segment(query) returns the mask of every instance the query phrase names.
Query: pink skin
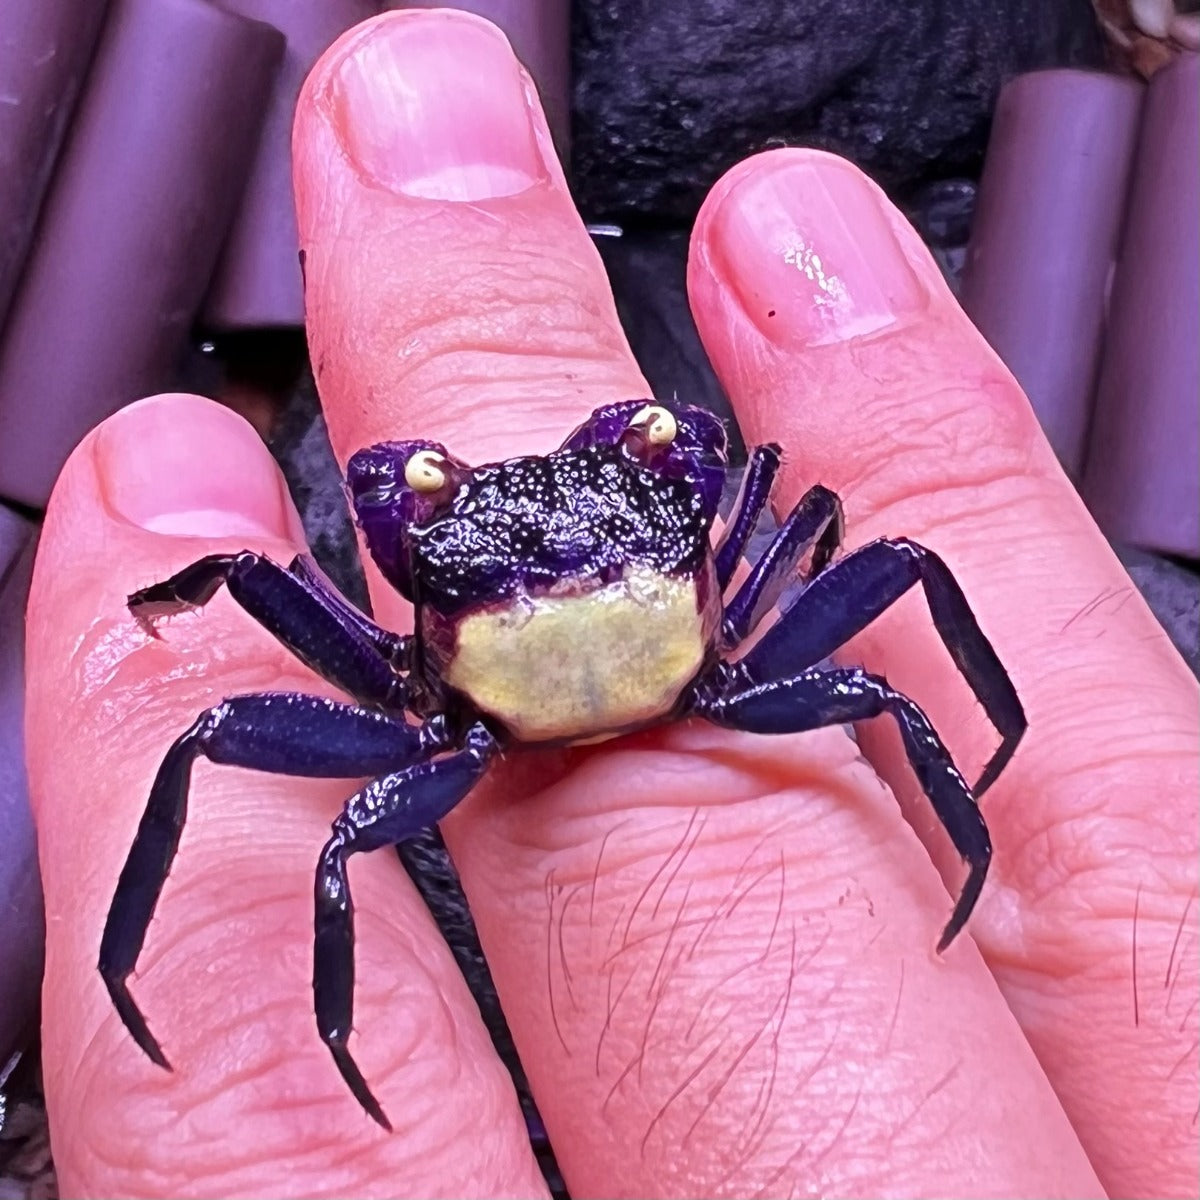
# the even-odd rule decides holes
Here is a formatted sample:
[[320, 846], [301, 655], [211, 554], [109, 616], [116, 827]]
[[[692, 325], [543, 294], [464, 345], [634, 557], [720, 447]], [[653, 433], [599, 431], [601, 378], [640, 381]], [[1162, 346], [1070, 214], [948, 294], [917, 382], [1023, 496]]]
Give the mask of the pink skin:
[[[992, 1196], [1195, 1195], [1197, 1151], [1197, 689], [1053, 463], [1024, 398], [954, 305], [918, 240], [873, 186], [840, 159], [788, 150], [745, 162], [717, 185], [696, 224], [690, 278], [695, 317], [748, 435], [788, 446], [783, 502], [816, 480], [844, 491], [853, 543], [884, 532], [921, 537], [949, 560], [1019, 686], [1033, 723], [1027, 744], [985, 802], [998, 857], [971, 931], [940, 961], [931, 951], [951, 902], [913, 826], [956, 887], [959, 875], [887, 731], [862, 729], [869, 765], [840, 731], [767, 740], [686, 724], [591, 749], [512, 758], [445, 824], [515, 1035], [574, 1195], [650, 1196], [844, 1194]], [[49, 510], [30, 608], [29, 752], [49, 913], [44, 1060], [64, 1195], [514, 1196], [543, 1194], [511, 1089], [452, 961], [411, 887], [386, 854], [354, 862], [360, 959], [355, 1051], [397, 1129], [386, 1137], [353, 1104], [315, 1034], [309, 993], [311, 869], [345, 786], [198, 767], [189, 826], [133, 988], [177, 1069], [167, 1076], [138, 1054], [113, 1013], [93, 965], [103, 916], [159, 756], [199, 709], [232, 691], [281, 686], [328, 691], [222, 598], [150, 643], [123, 612], [122, 596], [211, 550], [256, 546], [283, 560], [302, 545], [295, 514], [266, 452], [241, 420], [197, 398], [161, 397], [124, 411], [85, 442], [66, 466]], [[548, 448], [597, 403], [647, 393], [618, 325], [600, 264], [572, 207], [531, 87], [490, 25], [459, 14], [395, 13], [350, 31], [320, 62], [301, 99], [294, 142], [313, 357], [338, 457], [381, 437], [432, 436], [473, 460]], [[910, 599], [849, 650], [925, 702], [969, 774], [984, 761], [991, 737]], [[405, 606], [372, 575], [377, 612], [403, 626]]]

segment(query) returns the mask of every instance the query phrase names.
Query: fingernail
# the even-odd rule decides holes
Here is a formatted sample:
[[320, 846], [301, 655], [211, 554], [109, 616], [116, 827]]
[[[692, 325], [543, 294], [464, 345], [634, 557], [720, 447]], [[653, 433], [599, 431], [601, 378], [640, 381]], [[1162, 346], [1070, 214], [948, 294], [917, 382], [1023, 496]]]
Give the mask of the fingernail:
[[409, 196], [441, 200], [478, 201], [519, 194], [548, 176], [539, 139], [545, 124], [534, 112], [536, 97], [503, 35], [490, 22], [457, 12], [395, 12], [372, 23], [334, 68], [329, 87], [332, 120], [339, 139], [358, 170], [376, 183]]
[[859, 172], [835, 159], [802, 152], [780, 152], [788, 155], [784, 162], [763, 161], [730, 187], [710, 221], [709, 248], [712, 267], [755, 325], [774, 341], [815, 346], [870, 335], [927, 306], [928, 295], [894, 232], [882, 198]]
[[295, 538], [296, 518], [280, 471], [250, 424], [213, 401], [173, 394], [141, 401], [118, 412], [99, 427], [93, 445], [94, 462], [103, 499], [115, 515], [148, 531], [167, 534], [216, 537], [244, 535]]

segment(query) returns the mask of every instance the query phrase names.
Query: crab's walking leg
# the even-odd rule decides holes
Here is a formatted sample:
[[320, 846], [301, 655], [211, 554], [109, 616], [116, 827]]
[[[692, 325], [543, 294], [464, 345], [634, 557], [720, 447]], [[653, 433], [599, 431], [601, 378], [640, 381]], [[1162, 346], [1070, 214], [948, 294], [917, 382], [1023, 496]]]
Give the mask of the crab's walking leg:
[[303, 777], [348, 778], [377, 774], [436, 752], [446, 744], [445, 728], [440, 720], [418, 727], [380, 713], [327, 699], [291, 693], [266, 693], [233, 697], [205, 712], [168, 750], [152, 786], [147, 806], [120, 877], [102, 936], [98, 966], [114, 1004], [132, 1036], [152, 1060], [166, 1068], [167, 1061], [128, 990], [127, 982], [140, 954], [152, 916], [175, 855], [185, 820], [191, 766], [200, 755], [214, 762]]
[[970, 871], [938, 944], [938, 952], [945, 950], [969, 918], [983, 886], [991, 856], [991, 845], [987, 827], [971, 792], [930, 722], [916, 703], [888, 686], [884, 679], [857, 669], [810, 671], [795, 676], [757, 684], [747, 683], [744, 669], [734, 668], [718, 686], [699, 686], [693, 710], [720, 725], [758, 733], [792, 733], [891, 714], [899, 726], [906, 754], [935, 812]]
[[321, 570], [311, 555], [301, 554], [296, 556], [288, 566], [288, 573], [299, 579], [347, 624], [358, 630], [380, 655], [398, 669], [405, 670], [409, 669], [409, 654], [413, 640], [411, 636], [398, 634], [378, 625], [343, 595]]
[[811, 581], [743, 661], [753, 679], [795, 674], [820, 662], [858, 633], [919, 581], [922, 585], [935, 626], [954, 661], [1003, 739], [972, 790], [979, 799], [1011, 758], [1028, 724], [1014, 687], [990, 642], [981, 630], [961, 590], [943, 561], [933, 552], [908, 539], [878, 540], [846, 556]]
[[352, 619], [346, 612], [350, 604], [340, 598], [332, 600], [330, 587], [315, 587], [312, 581], [321, 577], [298, 559], [290, 572], [259, 553], [247, 551], [231, 555], [209, 554], [167, 580], [133, 593], [127, 601], [133, 614], [152, 633], [154, 620], [182, 609], [205, 605], [224, 583], [232, 599], [307, 665], [354, 697], [366, 703], [399, 708], [407, 699], [407, 687], [396, 671], [405, 656], [408, 640], [382, 630], [369, 637], [366, 629], [374, 628], [364, 614]]
[[469, 730], [461, 749], [442, 758], [415, 764], [375, 780], [349, 799], [333, 826], [333, 834], [321, 853], [315, 881], [315, 938], [313, 980], [315, 1008], [320, 1035], [332, 1052], [337, 1067], [356, 1098], [371, 1117], [387, 1130], [392, 1128], [346, 1045], [352, 1028], [354, 973], [353, 910], [346, 867], [350, 855], [400, 843], [443, 818], [476, 784], [497, 747], [493, 737], [481, 723]]
[[724, 592], [768, 502], [781, 462], [781, 448], [775, 444], [763, 444], [755, 447], [751, 450], [738, 495], [715, 554], [716, 573], [720, 590]]
[[776, 535], [726, 609], [722, 630], [723, 643], [727, 648], [739, 644], [778, 601], [785, 588], [796, 578], [796, 568], [809, 550], [813, 550], [811, 573], [814, 577], [824, 570], [841, 542], [843, 531], [842, 504], [836, 494], [818, 484], [804, 494], [788, 516]]

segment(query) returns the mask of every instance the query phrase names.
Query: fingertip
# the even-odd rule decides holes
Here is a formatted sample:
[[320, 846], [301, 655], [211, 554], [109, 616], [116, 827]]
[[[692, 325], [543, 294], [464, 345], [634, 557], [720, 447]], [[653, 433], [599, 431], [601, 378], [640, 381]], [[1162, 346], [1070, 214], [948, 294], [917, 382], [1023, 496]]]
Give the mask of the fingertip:
[[734, 166], [713, 188], [698, 216], [689, 256], [688, 289], [701, 338], [749, 438], [780, 437], [803, 448], [809, 475], [836, 481], [842, 491], [888, 492], [902, 475], [904, 491], [930, 493], [974, 478], [1053, 473], [1053, 462], [1028, 403], [1010, 374], [961, 310], [928, 247], [879, 186], [851, 163], [835, 155], [805, 148], [767, 151]]
[[224, 406], [191, 394], [165, 394], [132, 404], [104, 422], [84, 446], [92, 461], [100, 497], [110, 514], [148, 531], [183, 536], [263, 536], [304, 540], [301, 526], [280, 469], [250, 423]]
[[535, 86], [500, 29], [482, 17], [456, 9], [389, 11], [351, 28], [325, 52], [303, 84], [293, 127], [296, 196], [302, 242], [320, 234], [333, 206], [385, 202], [398, 196], [414, 200], [485, 202], [523, 194], [532, 189], [565, 191], [565, 180]]
[[[238, 550], [246, 545], [284, 556], [305, 547], [304, 530], [277, 465], [251, 426], [224, 406], [191, 394], [163, 394], [132, 404], [105, 421], [74, 449], [54, 486], [40, 537], [27, 610], [27, 747], [33, 781], [58, 756], [71, 753], [75, 743], [63, 743], [61, 707], [70, 704], [79, 729], [101, 718], [108, 681], [126, 676], [139, 651], [150, 641], [169, 657], [169, 648], [153, 637], [127, 612], [127, 595], [219, 544]], [[81, 666], [80, 656], [104, 646], [105, 671]], [[38, 817], [43, 840], [54, 831]], [[42, 792], [31, 788], [36, 809]]]
[[782, 149], [759, 154], [736, 165], [715, 186], [700, 210], [693, 237], [688, 279], [698, 320], [704, 322], [706, 336], [721, 337], [722, 327], [731, 321], [769, 346], [784, 351], [811, 349], [883, 335], [956, 306], [938, 269], [918, 235], [873, 181], [847, 160], [819, 150]]

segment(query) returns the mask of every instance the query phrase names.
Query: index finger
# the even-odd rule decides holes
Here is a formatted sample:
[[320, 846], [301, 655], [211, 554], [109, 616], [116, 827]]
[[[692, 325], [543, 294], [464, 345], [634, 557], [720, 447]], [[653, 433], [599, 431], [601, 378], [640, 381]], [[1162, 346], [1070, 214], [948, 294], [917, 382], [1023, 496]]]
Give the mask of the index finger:
[[[688, 285], [702, 337], [748, 435], [779, 440], [793, 449], [781, 500], [790, 502], [816, 480], [843, 492], [852, 544], [902, 534], [925, 542], [949, 563], [1016, 684], [1030, 723], [1024, 743], [983, 806], [996, 842], [994, 867], [972, 930], [1108, 1187], [1117, 1195], [1194, 1195], [1197, 1180], [1197, 907], [1197, 685], [1066, 480], [1016, 383], [962, 313], [916, 234], [870, 181], [840, 158], [808, 151], [777, 151], [739, 165], [717, 185], [702, 210], [693, 239]], [[986, 761], [997, 741], [933, 633], [928, 609], [909, 598], [869, 628], [846, 652], [921, 701], [970, 776]], [[881, 730], [863, 729], [863, 744], [901, 796], [914, 794], [901, 749]]]

